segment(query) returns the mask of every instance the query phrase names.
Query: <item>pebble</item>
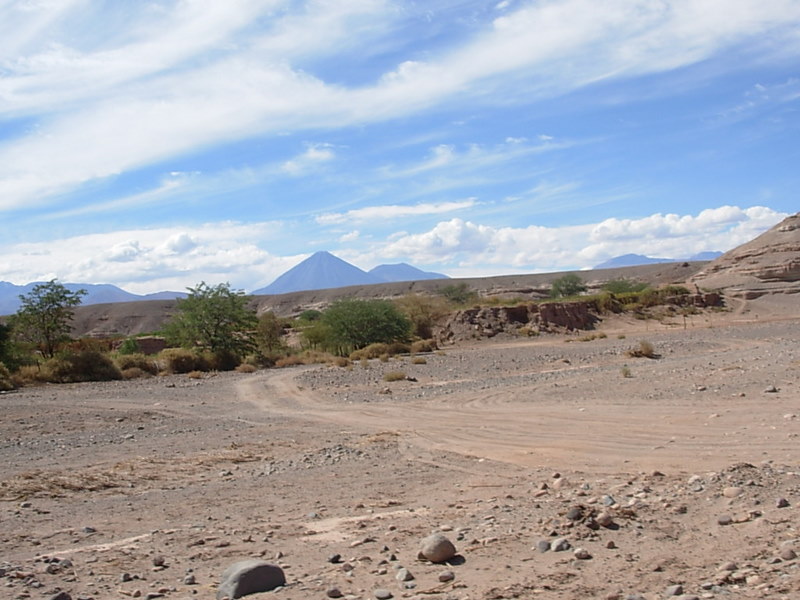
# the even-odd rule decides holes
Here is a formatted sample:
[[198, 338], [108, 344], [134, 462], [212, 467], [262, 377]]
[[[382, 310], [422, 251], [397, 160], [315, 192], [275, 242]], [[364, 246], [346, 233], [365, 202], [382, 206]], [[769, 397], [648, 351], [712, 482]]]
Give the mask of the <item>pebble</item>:
[[666, 597], [679, 596], [683, 595], [683, 588], [681, 584], [677, 584], [669, 586], [666, 590], [664, 594]]
[[447, 537], [440, 533], [436, 533], [423, 539], [420, 546], [419, 557], [430, 561], [436, 563], [444, 562], [452, 558], [456, 553], [456, 549], [452, 542]]
[[374, 590], [373, 594], [376, 600], [388, 600], [393, 598], [393, 594], [388, 590], [381, 588]]
[[551, 549], [551, 545], [550, 541], [546, 540], [539, 540], [536, 545], [536, 549], [541, 553], [545, 553]]
[[553, 539], [550, 546], [553, 552], [557, 552], [569, 550], [571, 546], [568, 540], [563, 537]]
[[789, 548], [785, 548], [781, 550], [779, 555], [781, 559], [786, 561], [793, 560], [797, 558], [797, 554], [793, 549]]
[[443, 582], [447, 582], [451, 581], [455, 579], [455, 575], [453, 571], [447, 570], [442, 572], [438, 576], [438, 581]]
[[784, 498], [780, 498], [776, 500], [776, 507], [779, 508], [786, 508], [790, 506], [790, 503]]
[[403, 582], [410, 581], [415, 579], [414, 575], [406, 568], [400, 568], [397, 573], [395, 577], [397, 581]]
[[326, 596], [329, 598], [342, 598], [344, 595], [341, 590], [337, 587], [329, 587], [326, 591]]
[[595, 520], [600, 525], [604, 527], [609, 528], [614, 525], [613, 517], [607, 512], [603, 512], [598, 514]]
[[580, 560], [588, 560], [592, 558], [591, 554], [587, 550], [583, 548], [576, 548], [573, 553], [576, 558]]
[[776, 393], [780, 390], [773, 385], [771, 385], [764, 389], [765, 394], [766, 393]]
[[726, 487], [723, 491], [723, 496], [730, 498], [734, 498], [739, 496], [743, 493], [743, 489], [740, 487]]
[[720, 515], [717, 520], [718, 524], [722, 526], [724, 526], [729, 525], [733, 523], [733, 518], [729, 515], [725, 514], [727, 515]]

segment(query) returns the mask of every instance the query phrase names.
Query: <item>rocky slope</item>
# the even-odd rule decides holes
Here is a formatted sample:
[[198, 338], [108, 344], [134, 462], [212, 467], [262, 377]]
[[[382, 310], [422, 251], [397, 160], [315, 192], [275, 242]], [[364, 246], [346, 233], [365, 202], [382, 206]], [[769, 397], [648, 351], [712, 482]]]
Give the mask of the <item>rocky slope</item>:
[[703, 288], [724, 289], [727, 294], [747, 299], [751, 299], [770, 294], [789, 294], [800, 293], [800, 213], [789, 217], [771, 229], [751, 241], [728, 252], [712, 262], [691, 278], [691, 282]]

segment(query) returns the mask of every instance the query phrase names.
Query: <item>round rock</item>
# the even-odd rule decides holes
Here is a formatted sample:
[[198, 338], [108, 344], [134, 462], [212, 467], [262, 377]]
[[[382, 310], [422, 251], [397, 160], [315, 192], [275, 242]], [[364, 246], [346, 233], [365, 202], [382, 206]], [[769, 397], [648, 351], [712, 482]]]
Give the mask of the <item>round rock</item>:
[[456, 555], [456, 549], [453, 543], [447, 537], [440, 533], [436, 533], [423, 539], [420, 548], [418, 556], [419, 558], [428, 560], [435, 563], [439, 563], [447, 561]]
[[379, 588], [379, 589], [374, 590], [373, 594], [376, 600], [389, 600], [393, 598], [393, 594], [388, 590]]
[[223, 572], [215, 600], [221, 600], [226, 596], [232, 599], [237, 599], [250, 594], [271, 591], [286, 584], [284, 572], [279, 566], [258, 559], [250, 559], [233, 563]]

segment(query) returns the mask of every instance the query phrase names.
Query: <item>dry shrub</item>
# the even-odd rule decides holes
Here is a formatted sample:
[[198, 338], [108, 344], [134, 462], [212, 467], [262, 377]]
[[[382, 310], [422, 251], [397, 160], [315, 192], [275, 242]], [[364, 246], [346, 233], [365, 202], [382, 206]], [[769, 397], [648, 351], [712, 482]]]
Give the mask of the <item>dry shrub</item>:
[[193, 371], [208, 371], [212, 368], [207, 357], [189, 350], [180, 348], [171, 348], [161, 351], [160, 358], [163, 362], [165, 371], [174, 374], [182, 374], [189, 373]]
[[421, 365], [427, 364], [427, 360], [423, 357], [415, 357], [411, 360], [412, 364], [418, 365], [423, 364]]
[[138, 367], [129, 367], [121, 371], [123, 379], [127, 380], [143, 378], [148, 377], [152, 377], [153, 374], [142, 369]]
[[4, 364], [0, 361], [0, 391], [8, 391], [12, 390], [16, 388], [16, 386], [12, 380], [10, 373]]
[[351, 361], [346, 357], [345, 357], [338, 356], [333, 359], [333, 364], [338, 367], [347, 367], [352, 365]]
[[252, 373], [257, 371], [257, 367], [247, 362], [239, 364], [234, 370], [239, 373]]
[[241, 364], [241, 358], [235, 353], [228, 351], [219, 351], [215, 353], [209, 353], [206, 357], [212, 370], [223, 371], [232, 371]]
[[621, 369], [621, 374], [623, 378], [631, 378], [633, 377], [631, 369], [626, 365], [624, 365]]
[[306, 364], [302, 356], [295, 354], [278, 359], [275, 363], [275, 367], [282, 368], [300, 365]]
[[194, 370], [192, 371], [191, 371], [186, 374], [188, 378], [195, 379], [202, 379], [204, 376], [204, 371]]
[[653, 344], [645, 340], [640, 341], [636, 347], [629, 349], [626, 353], [627, 356], [637, 358], [645, 357], [648, 358], [657, 358]]
[[361, 349], [352, 352], [349, 357], [351, 360], [372, 359], [377, 358], [384, 354], [389, 355], [389, 345], [384, 343], [373, 343]]
[[381, 362], [385, 363], [389, 361], [389, 357], [390, 358], [388, 353], [383, 353], [385, 354], [381, 354], [378, 358], [380, 361]]
[[67, 354], [63, 356], [48, 360], [42, 368], [47, 381], [54, 383], [70, 383], [94, 381], [109, 381], [123, 379], [120, 370], [107, 354], [94, 350], [85, 350], [75, 353]]
[[391, 371], [384, 374], [383, 379], [384, 381], [391, 382], [405, 380], [407, 377], [406, 373], [401, 371]]
[[140, 353], [135, 353], [116, 356], [114, 361], [117, 366], [123, 373], [127, 370], [135, 368], [152, 375], [158, 374], [159, 369], [158, 362], [151, 357]]
[[415, 353], [432, 352], [438, 349], [436, 342], [432, 339], [426, 339], [422, 340], [418, 340], [413, 342], [410, 349], [411, 353]]
[[46, 382], [46, 378], [38, 365], [23, 365], [11, 375], [12, 382], [18, 387], [21, 387], [27, 385]]
[[369, 363], [368, 359], [364, 358], [361, 358], [360, 361], [360, 365], [364, 368], [366, 369], [369, 368]]

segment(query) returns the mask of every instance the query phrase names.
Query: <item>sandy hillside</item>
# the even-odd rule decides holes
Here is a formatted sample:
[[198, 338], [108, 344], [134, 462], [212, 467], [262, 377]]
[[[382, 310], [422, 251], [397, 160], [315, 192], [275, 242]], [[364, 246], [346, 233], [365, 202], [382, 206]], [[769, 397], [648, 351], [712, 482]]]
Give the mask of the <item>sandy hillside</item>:
[[[419, 357], [343, 368], [324, 366], [214, 376], [199, 380], [176, 376], [126, 382], [30, 388], [0, 396], [0, 528], [3, 598], [95, 598], [213, 598], [223, 568], [251, 555], [268, 559], [283, 567], [288, 585], [257, 597], [294, 599], [343, 597], [372, 599], [383, 590], [396, 598], [481, 599], [520, 598], [721, 598], [800, 598], [800, 402], [800, 320], [792, 309], [762, 308], [752, 303], [729, 312], [695, 315], [686, 324], [610, 319], [599, 325], [606, 337], [577, 342], [583, 334], [488, 341]], [[447, 565], [416, 560], [418, 541], [435, 530], [454, 541], [459, 555]], [[642, 340], [650, 341], [659, 357], [651, 360], [624, 355]], [[384, 382], [387, 371], [403, 372], [415, 381]], [[397, 581], [402, 566], [414, 579]]]

